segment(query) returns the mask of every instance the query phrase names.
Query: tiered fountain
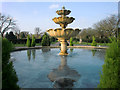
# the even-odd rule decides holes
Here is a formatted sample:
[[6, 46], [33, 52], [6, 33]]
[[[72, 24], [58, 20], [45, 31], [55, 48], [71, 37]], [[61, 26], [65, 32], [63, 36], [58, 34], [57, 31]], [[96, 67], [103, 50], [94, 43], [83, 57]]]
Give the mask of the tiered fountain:
[[61, 53], [60, 51], [59, 55], [68, 55], [67, 50], [67, 40], [71, 39], [69, 38], [72, 37], [76, 36], [79, 32], [81, 30], [78, 29], [66, 28], [67, 25], [71, 23], [75, 20], [75, 18], [66, 16], [67, 15], [69, 15], [71, 11], [70, 10], [66, 10], [65, 7], [62, 7], [62, 10], [58, 10], [55, 12], [59, 15], [62, 15], [60, 17], [56, 17], [52, 19], [55, 23], [60, 25], [61, 27], [62, 28], [51, 29], [47, 30], [47, 31], [49, 35], [57, 38], [58, 40], [59, 42], [60, 40], [61, 46]]

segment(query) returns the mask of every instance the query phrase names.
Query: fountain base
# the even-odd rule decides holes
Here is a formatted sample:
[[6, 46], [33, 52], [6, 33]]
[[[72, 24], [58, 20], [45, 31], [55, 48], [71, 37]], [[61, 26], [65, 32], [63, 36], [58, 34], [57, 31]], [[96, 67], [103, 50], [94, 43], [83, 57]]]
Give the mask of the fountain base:
[[68, 55], [70, 54], [66, 53], [60, 52], [59, 55]]

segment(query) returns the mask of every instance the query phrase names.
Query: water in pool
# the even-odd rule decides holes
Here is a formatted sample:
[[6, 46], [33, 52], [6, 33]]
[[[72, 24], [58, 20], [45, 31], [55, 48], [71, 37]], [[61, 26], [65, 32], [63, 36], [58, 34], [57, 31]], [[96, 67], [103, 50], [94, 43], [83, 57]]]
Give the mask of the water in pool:
[[51, 49], [49, 48], [44, 48], [42, 49], [34, 49], [21, 51], [13, 52], [11, 54], [11, 60], [13, 60], [13, 64], [17, 74], [19, 81], [18, 80], [18, 85], [22, 88], [58, 88], [62, 87], [67, 88], [96, 88], [99, 83], [100, 75], [101, 70], [102, 72], [102, 66], [104, 63], [104, 58], [105, 50], [101, 49], [92, 50], [88, 49], [80, 49], [82, 48], [76, 49], [68, 49], [69, 56], [59, 56], [60, 49], [58, 48]]

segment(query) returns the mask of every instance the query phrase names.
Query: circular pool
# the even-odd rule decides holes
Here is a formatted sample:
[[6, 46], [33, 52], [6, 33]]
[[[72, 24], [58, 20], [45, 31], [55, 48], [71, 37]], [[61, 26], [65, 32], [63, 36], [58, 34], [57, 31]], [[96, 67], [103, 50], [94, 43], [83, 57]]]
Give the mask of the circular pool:
[[99, 83], [100, 75], [101, 70], [102, 72], [102, 66], [104, 63], [104, 59], [105, 49], [84, 49], [80, 48], [72, 49], [68, 49], [69, 56], [62, 56], [58, 55], [60, 51], [60, 49], [58, 48], [51, 48], [53, 49], [47, 48], [43, 48], [41, 49], [32, 49], [20, 51], [12, 52], [11, 55], [11, 59], [13, 62], [14, 67], [19, 80], [17, 84], [21, 87], [19, 88], [44, 88], [63, 87], [78, 88], [96, 88]]

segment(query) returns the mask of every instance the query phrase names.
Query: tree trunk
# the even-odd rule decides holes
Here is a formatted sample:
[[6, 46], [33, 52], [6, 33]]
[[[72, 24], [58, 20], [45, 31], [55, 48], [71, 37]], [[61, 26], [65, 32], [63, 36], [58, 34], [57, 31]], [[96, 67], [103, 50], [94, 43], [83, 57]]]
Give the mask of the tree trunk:
[[1, 33], [1, 37], [3, 37], [3, 33]]

